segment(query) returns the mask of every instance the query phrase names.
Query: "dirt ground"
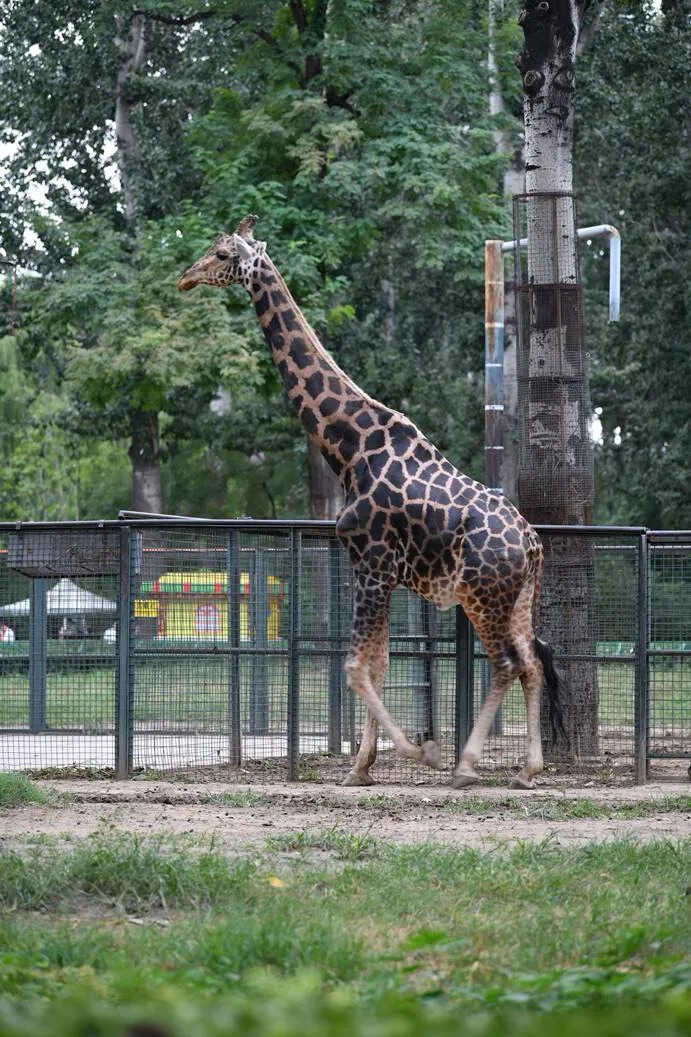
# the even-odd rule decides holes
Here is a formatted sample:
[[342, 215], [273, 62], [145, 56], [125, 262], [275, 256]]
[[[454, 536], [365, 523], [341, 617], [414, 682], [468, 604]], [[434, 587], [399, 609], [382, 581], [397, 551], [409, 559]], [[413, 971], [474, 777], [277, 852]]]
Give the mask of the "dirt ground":
[[[424, 842], [461, 847], [489, 848], [521, 841], [544, 841], [565, 846], [625, 837], [645, 840], [691, 837], [691, 787], [688, 781], [667, 781], [617, 788], [588, 785], [568, 789], [546, 785], [531, 792], [479, 786], [459, 792], [439, 787], [376, 786], [363, 789], [321, 785], [241, 786], [216, 783], [186, 784], [158, 781], [71, 780], [38, 782], [45, 789], [64, 794], [51, 805], [31, 805], [0, 809], [0, 848], [17, 847], [41, 835], [67, 841], [97, 832], [132, 832], [144, 835], [170, 833], [211, 837], [230, 853], [261, 846], [268, 835], [336, 830], [340, 833], [366, 835], [398, 844]], [[612, 809], [612, 815], [564, 820], [549, 819], [561, 799], [584, 799]], [[645, 804], [646, 817], [621, 818], [616, 811], [623, 805]], [[664, 809], [662, 801], [671, 797], [685, 797], [687, 803], [672, 811]], [[232, 796], [232, 806], [208, 800], [216, 795]], [[660, 802], [659, 814], [653, 807]]]

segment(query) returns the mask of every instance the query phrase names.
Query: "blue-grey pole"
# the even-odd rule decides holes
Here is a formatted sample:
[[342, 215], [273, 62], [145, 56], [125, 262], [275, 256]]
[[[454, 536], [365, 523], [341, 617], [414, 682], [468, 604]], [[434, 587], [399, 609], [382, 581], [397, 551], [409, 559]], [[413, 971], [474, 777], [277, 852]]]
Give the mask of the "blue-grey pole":
[[252, 622], [253, 646], [259, 653], [252, 656], [251, 663], [251, 678], [249, 712], [249, 732], [255, 736], [268, 733], [269, 721], [268, 663], [267, 657], [268, 641], [268, 623], [269, 617], [266, 560], [264, 547], [258, 546], [253, 553], [253, 563], [250, 570], [250, 604], [252, 611]]
[[462, 608], [457, 605], [456, 610], [456, 660], [455, 693], [455, 764], [460, 761], [462, 750], [471, 732], [474, 718], [474, 691], [473, 684], [474, 662], [474, 636], [473, 629]]
[[227, 633], [230, 651], [228, 662], [228, 719], [229, 763], [231, 767], [240, 767], [242, 762], [240, 671], [239, 647], [240, 643], [240, 631], [239, 612], [240, 608], [239, 585], [239, 560], [238, 535], [236, 531], [231, 529], [228, 533], [227, 564], [227, 608], [228, 612]]
[[635, 672], [634, 713], [634, 760], [635, 780], [637, 784], [645, 784], [647, 779], [648, 761], [648, 732], [649, 710], [648, 672], [649, 660], [648, 654], [649, 640], [649, 593], [648, 582], [649, 548], [646, 533], [639, 535], [637, 557], [638, 579], [638, 619]]
[[288, 656], [287, 746], [288, 781], [296, 781], [298, 777], [300, 744], [299, 733], [299, 711], [300, 671], [299, 648], [302, 544], [302, 536], [299, 530], [292, 529], [290, 536], [291, 563], [289, 635]]
[[342, 682], [343, 670], [341, 658], [341, 592], [339, 574], [339, 543], [334, 539], [329, 537], [328, 544], [328, 627], [331, 650], [329, 655], [327, 748], [330, 753], [340, 754], [342, 750]]
[[116, 703], [114, 760], [116, 777], [121, 780], [127, 779], [132, 774], [133, 760], [133, 731], [134, 669], [132, 665], [131, 644], [133, 619], [131, 567], [131, 528], [127, 526], [120, 527], [118, 594], [117, 604], [118, 610], [118, 620], [117, 627], [118, 639], [116, 661]]
[[46, 685], [47, 663], [47, 609], [46, 602], [47, 580], [43, 578], [31, 579], [30, 588], [29, 650], [29, 726], [32, 734], [40, 733], [46, 726]]

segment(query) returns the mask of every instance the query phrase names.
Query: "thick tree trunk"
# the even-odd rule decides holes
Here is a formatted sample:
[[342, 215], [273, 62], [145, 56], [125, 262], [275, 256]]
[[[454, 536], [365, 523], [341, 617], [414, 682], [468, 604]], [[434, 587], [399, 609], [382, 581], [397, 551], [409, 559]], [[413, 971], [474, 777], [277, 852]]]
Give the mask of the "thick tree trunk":
[[132, 414], [132, 429], [131, 444], [128, 452], [132, 467], [132, 510], [153, 513], [162, 513], [162, 505], [158, 414], [155, 412], [137, 411]]
[[116, 40], [121, 59], [116, 81], [115, 125], [116, 143], [116, 153], [122, 193], [124, 219], [131, 237], [136, 238], [137, 222], [137, 199], [136, 184], [137, 148], [135, 131], [131, 118], [131, 105], [129, 94], [132, 76], [140, 70], [144, 59], [144, 20], [142, 15], [132, 15], [127, 19], [121, 15], [116, 15], [116, 24], [118, 35]]
[[309, 437], [307, 439], [309, 502], [311, 518], [333, 520], [337, 518], [343, 506], [343, 492], [340, 482], [321, 454], [318, 444]]
[[[592, 521], [593, 490], [592, 461], [588, 432], [588, 400], [581, 290], [578, 280], [577, 244], [572, 191], [572, 144], [576, 55], [582, 6], [574, 0], [528, 0], [519, 17], [526, 39], [519, 65], [523, 80], [526, 170], [527, 269], [520, 299], [519, 407], [522, 425], [518, 484], [521, 509], [532, 522], [584, 525]], [[593, 591], [593, 549], [588, 540], [565, 537], [548, 541], [542, 603], [542, 634], [555, 645], [558, 656], [586, 656], [593, 653], [592, 605]], [[554, 744], [545, 725], [543, 731], [547, 755], [571, 758], [596, 755], [598, 747], [597, 676], [595, 663], [580, 661], [562, 664], [566, 686], [565, 737]]]

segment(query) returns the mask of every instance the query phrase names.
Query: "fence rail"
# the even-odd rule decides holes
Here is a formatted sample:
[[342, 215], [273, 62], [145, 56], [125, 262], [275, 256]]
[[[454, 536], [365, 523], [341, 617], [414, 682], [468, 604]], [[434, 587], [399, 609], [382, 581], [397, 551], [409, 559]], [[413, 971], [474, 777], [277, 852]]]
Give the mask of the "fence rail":
[[[353, 588], [352, 572], [329, 521], [151, 519], [129, 513], [119, 522], [0, 523], [0, 770], [100, 772], [125, 777], [140, 770], [191, 772], [199, 768], [229, 779], [339, 779], [350, 767], [364, 719], [363, 706], [347, 687], [342, 667], [348, 647]], [[546, 553], [541, 630], [554, 647], [565, 685], [565, 740], [554, 742], [545, 716], [543, 731], [547, 760], [561, 768], [627, 768], [644, 782], [651, 760], [691, 757], [691, 533], [624, 527], [549, 527], [539, 527]], [[488, 663], [460, 607], [445, 614], [400, 588], [392, 601], [390, 667], [384, 693], [389, 710], [413, 740], [439, 739], [447, 767], [455, 762], [489, 687]], [[507, 694], [480, 761], [485, 768], [515, 768], [524, 757], [526, 734], [521, 690], [518, 682]], [[386, 738], [380, 740], [376, 774], [383, 780], [436, 781], [445, 777], [397, 758]]]

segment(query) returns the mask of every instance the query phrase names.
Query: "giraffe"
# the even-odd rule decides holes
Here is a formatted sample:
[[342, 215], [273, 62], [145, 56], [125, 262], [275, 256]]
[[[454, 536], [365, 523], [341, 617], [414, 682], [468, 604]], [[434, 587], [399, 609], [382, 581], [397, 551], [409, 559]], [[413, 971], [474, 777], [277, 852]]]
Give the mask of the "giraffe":
[[266, 243], [254, 239], [253, 230], [258, 217], [249, 214], [232, 234], [220, 233], [205, 253], [177, 279], [177, 289], [184, 292], [202, 284], [224, 287], [238, 283], [249, 293], [284, 386], [303, 424], [343, 484], [345, 503], [336, 524], [336, 534], [349, 553], [355, 576], [353, 625], [345, 669], [350, 687], [363, 699], [367, 710], [360, 747], [344, 785], [373, 785], [369, 771], [376, 759], [378, 729], [381, 725], [401, 756], [441, 769], [441, 752], [435, 740], [414, 745], [390, 715], [380, 695], [388, 667], [390, 599], [395, 586], [402, 585], [444, 610], [460, 603], [485, 648], [492, 670], [490, 689], [452, 776], [453, 788], [469, 787], [481, 779], [475, 767], [495, 714], [512, 680], [520, 678], [525, 698], [528, 734], [526, 763], [511, 784], [529, 790], [543, 766], [540, 726], [540, 696], [544, 677], [553, 724], [560, 720], [559, 683], [550, 647], [533, 634], [532, 615], [537, 612], [544, 553], [536, 532], [505, 497], [457, 471], [406, 416], [369, 397], [339, 368], [307, 322], [266, 251]]

